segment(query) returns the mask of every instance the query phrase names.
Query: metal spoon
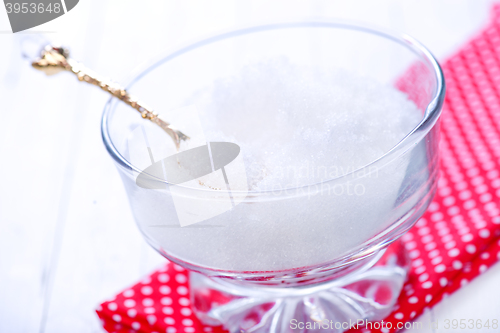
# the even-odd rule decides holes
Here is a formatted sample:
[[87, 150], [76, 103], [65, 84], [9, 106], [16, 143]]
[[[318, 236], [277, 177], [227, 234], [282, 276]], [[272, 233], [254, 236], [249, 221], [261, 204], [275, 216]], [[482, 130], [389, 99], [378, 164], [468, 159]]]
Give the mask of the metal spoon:
[[167, 121], [163, 120], [151, 109], [146, 106], [128, 93], [124, 88], [108, 79], [100, 76], [90, 70], [80, 63], [69, 57], [69, 52], [66, 48], [58, 47], [51, 45], [47, 45], [42, 51], [39, 59], [32, 62], [33, 67], [44, 72], [48, 75], [52, 75], [64, 71], [68, 71], [77, 75], [78, 79], [97, 86], [129, 105], [141, 113], [142, 118], [149, 120], [161, 127], [172, 139], [176, 146], [177, 150], [179, 150], [181, 142], [190, 139], [180, 131], [172, 127]]

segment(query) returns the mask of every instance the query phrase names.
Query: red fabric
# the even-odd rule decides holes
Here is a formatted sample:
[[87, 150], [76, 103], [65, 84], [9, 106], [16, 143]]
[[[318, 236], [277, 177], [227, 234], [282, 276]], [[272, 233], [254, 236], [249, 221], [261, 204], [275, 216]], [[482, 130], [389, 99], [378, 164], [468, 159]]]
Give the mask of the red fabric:
[[[393, 330], [371, 330], [371, 332], [393, 332], [397, 322], [406, 322], [421, 314], [426, 307], [432, 307], [446, 295], [452, 293], [486, 270], [500, 258], [500, 79], [500, 5], [493, 8], [493, 19], [487, 28], [475, 37], [455, 55], [444, 63], [443, 68], [447, 85], [447, 94], [441, 124], [441, 175], [436, 196], [425, 215], [403, 238], [412, 261], [411, 271], [395, 310], [384, 322], [391, 322]], [[112, 300], [104, 302], [96, 311], [107, 331], [120, 333], [141, 332], [226, 332], [219, 327], [203, 327], [189, 308], [187, 272], [181, 267], [169, 263], [141, 282], [119, 294]]]

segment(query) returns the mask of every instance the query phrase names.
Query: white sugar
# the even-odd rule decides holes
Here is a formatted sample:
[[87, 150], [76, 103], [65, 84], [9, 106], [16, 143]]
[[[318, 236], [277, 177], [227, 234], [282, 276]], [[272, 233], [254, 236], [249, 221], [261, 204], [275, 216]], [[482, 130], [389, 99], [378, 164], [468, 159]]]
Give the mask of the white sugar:
[[[403, 93], [392, 87], [340, 70], [317, 72], [309, 68], [290, 64], [285, 58], [268, 61], [249, 65], [233, 76], [219, 79], [211, 86], [195, 94], [187, 104], [197, 105], [206, 140], [232, 142], [240, 145], [250, 194], [254, 191], [273, 190], [308, 185], [338, 177], [364, 166], [381, 157], [406, 136], [420, 121], [422, 113]], [[181, 228], [176, 218], [176, 208], [168, 191], [157, 191], [142, 189], [132, 191], [132, 208], [139, 225], [148, 238], [170, 255], [195, 264], [219, 269], [256, 271], [286, 269], [324, 263], [332, 260], [362, 243], [387, 226], [395, 216], [391, 214], [412, 158], [408, 155], [362, 179], [349, 178], [349, 183], [326, 182], [328, 192], [312, 196], [295, 194], [292, 198], [270, 197], [261, 202], [241, 203], [231, 210], [190, 227]], [[210, 175], [205, 180], [206, 184], [218, 187], [217, 180]], [[359, 191], [350, 195], [348, 186]]]
[[314, 183], [337, 177], [366, 165], [380, 157], [393, 147], [416, 126], [420, 118], [420, 113], [413, 102], [409, 101], [404, 94], [393, 88], [340, 70], [324, 73], [318, 73], [306, 67], [292, 65], [284, 59], [249, 65], [236, 76], [217, 80], [211, 89], [207, 90], [199, 100], [204, 106], [200, 111], [205, 127], [206, 134], [209, 141], [228, 141], [240, 144], [245, 161], [250, 190], [264, 190], [279, 187], [292, 187]]

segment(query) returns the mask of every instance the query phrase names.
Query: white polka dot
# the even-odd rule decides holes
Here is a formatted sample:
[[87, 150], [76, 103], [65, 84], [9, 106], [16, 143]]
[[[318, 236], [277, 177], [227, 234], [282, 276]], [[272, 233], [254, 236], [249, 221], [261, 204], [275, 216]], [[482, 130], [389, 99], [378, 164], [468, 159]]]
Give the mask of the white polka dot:
[[160, 299], [161, 304], [166, 305], [171, 305], [172, 303], [172, 299], [169, 297], [163, 297], [162, 299], [161, 297], [161, 301]]
[[450, 229], [446, 228], [443, 228], [439, 230], [438, 233], [440, 236], [444, 236], [449, 234], [450, 233]]
[[186, 295], [188, 293], [188, 289], [184, 286], [179, 286], [177, 289], [177, 293], [180, 295]]
[[141, 292], [142, 294], [148, 296], [146, 295], [151, 295], [153, 291], [153, 289], [149, 286], [145, 286], [141, 288]]
[[436, 248], [436, 244], [435, 242], [431, 242], [425, 245], [425, 249], [428, 251], [432, 250]]
[[124, 302], [125, 307], [126, 307], [130, 308], [135, 306], [136, 304], [135, 300], [131, 299], [126, 299]]
[[427, 224], [427, 220], [425, 219], [420, 219], [415, 225], [418, 227], [416, 228], [421, 228], [426, 226]]
[[130, 289], [126, 290], [123, 293], [124, 296], [128, 298], [134, 296], [135, 292], [134, 294], [134, 290]]
[[176, 331], [176, 328], [172, 327], [168, 327], [167, 329], [167, 333], [176, 333], [177, 329]]
[[467, 248], [465, 248], [468, 253], [472, 254], [476, 252], [476, 248], [475, 245], [471, 244], [469, 244], [465, 247]]
[[478, 177], [474, 177], [471, 181], [472, 184], [474, 185], [478, 185], [484, 183], [484, 178], [480, 176], [476, 176]]
[[453, 261], [452, 265], [454, 269], [459, 270], [463, 267], [463, 265], [461, 261], [457, 260], [456, 260], [454, 261]]
[[442, 257], [440, 256], [438, 256], [434, 258], [431, 261], [431, 262], [433, 265], [437, 265], [442, 262]]
[[493, 218], [492, 222], [495, 224], [500, 224], [500, 216]]
[[419, 279], [420, 282], [424, 282], [425, 281], [429, 278], [429, 274], [425, 273], [425, 274], [420, 275], [418, 279]]
[[432, 202], [429, 206], [428, 210], [432, 212], [438, 210], [439, 208], [439, 204], [435, 203], [437, 202]]
[[146, 298], [142, 300], [142, 304], [146, 307], [148, 307], [153, 306], [154, 302], [151, 298]]
[[483, 273], [489, 268], [485, 265], [481, 265], [479, 268], [479, 270], [482, 274]]
[[178, 283], [184, 283], [188, 280], [187, 279], [186, 275], [182, 274], [177, 274], [175, 278]]
[[193, 313], [192, 312], [189, 308], [182, 308], [181, 310], [181, 314], [185, 316], [189, 316]]
[[170, 287], [166, 285], [161, 285], [159, 289], [160, 293], [166, 295], [166, 294], [170, 294], [171, 290], [171, 288]]
[[431, 235], [427, 235], [423, 237], [422, 237], [421, 241], [425, 244], [426, 244], [432, 241], [433, 240], [433, 236]]
[[431, 258], [433, 258], [439, 255], [440, 253], [440, 251], [436, 249], [437, 250], [434, 250], [428, 253], [428, 257]]
[[136, 330], [140, 329], [140, 323], [136, 322], [133, 322], [132, 324], [132, 328]]
[[474, 200], [469, 200], [467, 201], [463, 204], [463, 205], [466, 210], [469, 210], [475, 207], [475, 205], [476, 205]]
[[425, 299], [426, 303], [429, 303], [432, 299], [432, 295], [426, 295]]
[[463, 216], [461, 215], [457, 215], [459, 216], [454, 216], [451, 220], [453, 224], [458, 227], [463, 226], [465, 225], [465, 221]]
[[435, 271], [438, 273], [441, 273], [445, 271], [446, 270], [446, 266], [442, 264], [439, 265], [435, 267]]
[[448, 250], [448, 255], [451, 257], [455, 257], [459, 255], [460, 253], [460, 251], [456, 248], [453, 249], [449, 251]]
[[414, 304], [418, 302], [418, 298], [415, 296], [413, 296], [409, 298], [408, 301], [410, 304]]
[[167, 315], [172, 315], [173, 313], [174, 312], [172, 307], [163, 307], [162, 310], [163, 313]]
[[159, 274], [158, 277], [159, 282], [163, 283], [167, 283], [168, 282], [170, 278], [168, 274], [162, 273], [163, 274]]
[[187, 318], [186, 318], [182, 320], [182, 324], [186, 326], [191, 326], [193, 325], [193, 321], [191, 319]]
[[192, 327], [185, 327], [184, 330], [186, 333], [191, 333], [195, 332], [195, 329]]
[[[443, 221], [441, 222], [439, 222], [435, 223], [434, 227], [439, 230], [447, 227], [447, 223]], [[432, 235], [427, 235], [430, 236]]]
[[476, 193], [481, 194], [487, 191], [488, 189], [488, 187], [487, 186], [483, 184], [484, 185], [481, 185], [477, 187], [476, 188]]
[[473, 240], [473, 235], [469, 233], [464, 235], [461, 238], [462, 241], [465, 242], [471, 242], [469, 241]]
[[183, 306], [188, 306], [190, 303], [189, 299], [185, 298], [186, 297], [181, 297], [179, 300], [179, 304]]
[[410, 318], [414, 318], [416, 316], [416, 312], [415, 311], [411, 312], [410, 317]]
[[431, 281], [427, 281], [423, 283], [422, 286], [424, 289], [428, 289], [432, 287], [433, 285]]
[[460, 213], [460, 209], [456, 206], [452, 206], [454, 207], [450, 207], [447, 212], [448, 212], [448, 215], [453, 216], [454, 216]]
[[446, 206], [450, 206], [454, 204], [455, 202], [455, 198], [451, 196], [446, 197], [443, 201], [443, 204]]
[[408, 256], [412, 259], [414, 259], [420, 256], [420, 252], [418, 250], [414, 250], [410, 252], [409, 252]]
[[448, 280], [444, 277], [440, 278], [439, 282], [442, 287], [444, 287], [448, 284]]
[[127, 311], [127, 315], [132, 318], [134, 318], [136, 316], [137, 312], [135, 309], [130, 309]]
[[452, 240], [453, 238], [453, 236], [449, 234], [448, 234], [444, 236], [443, 235], [442, 240], [445, 244], [446, 243]]
[[488, 238], [490, 235], [490, 231], [487, 229], [483, 229], [479, 231], [479, 236], [482, 238]]
[[117, 310], [117, 304], [113, 302], [111, 303], [109, 303], [107, 307], [108, 307], [109, 310], [113, 311]]
[[403, 319], [404, 317], [405, 316], [401, 313], [399, 312], [395, 314], [394, 317], [399, 320]]
[[164, 321], [167, 325], [171, 325], [175, 324], [175, 320], [174, 319], [170, 317], [166, 317], [164, 320]]
[[147, 276], [149, 277], [144, 278], [141, 282], [141, 284], [150, 284], [151, 282], [151, 277]]
[[467, 279], [462, 279], [460, 283], [462, 287], [463, 286], [465, 285], [469, 282], [468, 281]]
[[155, 308], [151, 307], [146, 307], [144, 310], [145, 313], [147, 314], [151, 314], [155, 313]]
[[176, 264], [174, 264], [173, 267], [176, 271], [181, 272], [185, 271], [186, 270], [182, 267]]
[[464, 190], [459, 193], [459, 198], [463, 200], [466, 200], [470, 198], [472, 194], [472, 192], [468, 190]]
[[416, 274], [422, 274], [426, 269], [426, 267], [424, 266], [420, 266], [416, 268], [415, 271]]
[[412, 262], [412, 266], [414, 267], [418, 267], [422, 265], [423, 264], [423, 260], [420, 258], [417, 259]]
[[500, 174], [500, 172], [497, 170], [492, 170], [487, 173], [487, 177], [490, 179], [494, 179], [498, 177]]
[[148, 323], [151, 325], [153, 325], [157, 320], [156, 316], [154, 315], [148, 315], [147, 318]]
[[410, 232], [406, 233], [406, 234], [402, 236], [402, 240], [406, 242], [411, 241], [413, 238], [413, 234]]
[[120, 322], [121, 320], [121, 316], [117, 314], [114, 314], [112, 317], [112, 319], [116, 322]]
[[[488, 211], [487, 213], [490, 217], [494, 217], [500, 215], [500, 209], [496, 208], [498, 209], [494, 209], [493, 211], [493, 209]], [[499, 193], [500, 195], [500, 190]]]
[[480, 257], [481, 257], [481, 259], [485, 260], [489, 258], [490, 256], [491, 255], [487, 252], [483, 252], [485, 253], [482, 253]]
[[484, 203], [487, 202], [491, 201], [492, 199], [492, 195], [490, 193], [486, 193], [480, 196], [480, 201]]
[[477, 222], [475, 222], [474, 227], [477, 229], [481, 229], [485, 227], [486, 227], [487, 224], [485, 223], [487, 222], [481, 221]]
[[409, 242], [405, 244], [405, 248], [408, 250], [412, 250], [416, 248], [417, 247], [417, 243], [414, 241], [410, 241], [412, 242]]
[[418, 234], [422, 236], [426, 235], [430, 233], [430, 229], [429, 227], [425, 227], [423, 228], [422, 228], [418, 230]]

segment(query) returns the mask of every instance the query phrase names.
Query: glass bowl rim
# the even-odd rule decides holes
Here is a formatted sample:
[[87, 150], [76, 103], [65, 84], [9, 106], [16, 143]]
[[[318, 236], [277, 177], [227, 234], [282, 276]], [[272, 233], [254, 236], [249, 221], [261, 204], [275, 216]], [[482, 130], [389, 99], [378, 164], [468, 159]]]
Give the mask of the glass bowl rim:
[[[316, 18], [314, 19], [308, 18], [299, 20], [268, 23], [247, 26], [216, 33], [162, 53], [139, 66], [133, 71], [125, 85], [127, 90], [144, 76], [159, 66], [169, 61], [193, 50], [222, 40], [262, 31], [306, 27], [349, 29], [367, 33], [388, 39], [405, 47], [423, 60], [433, 71], [436, 82], [436, 89], [431, 100], [426, 107], [423, 118], [417, 126], [392, 148], [382, 156], [359, 168], [342, 175], [318, 182], [282, 189], [288, 192], [300, 190], [305, 193], [304, 189], [328, 183], [352, 177], [364, 170], [369, 170], [374, 167], [379, 168], [399, 157], [423, 139], [436, 123], [440, 115], [445, 95], [445, 82], [442, 70], [438, 62], [432, 54], [425, 46], [409, 35], [371, 24], [349, 20]], [[101, 135], [107, 151], [121, 167], [139, 173], [143, 171], [130, 163], [116, 148], [110, 135], [108, 126], [110, 113], [114, 111], [119, 100], [111, 96], [105, 105], [101, 120]], [[232, 195], [243, 195], [274, 194], [275, 190], [230, 191]], [[210, 192], [213, 190], [189, 188], [190, 191]], [[159, 181], [168, 184], [164, 179]], [[217, 192], [227, 192], [225, 189]]]

